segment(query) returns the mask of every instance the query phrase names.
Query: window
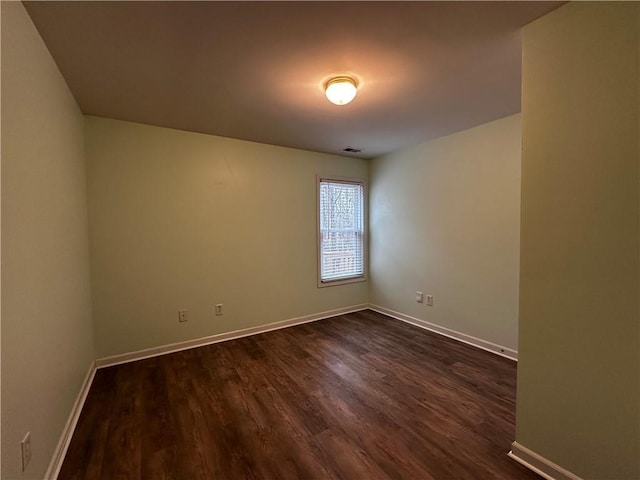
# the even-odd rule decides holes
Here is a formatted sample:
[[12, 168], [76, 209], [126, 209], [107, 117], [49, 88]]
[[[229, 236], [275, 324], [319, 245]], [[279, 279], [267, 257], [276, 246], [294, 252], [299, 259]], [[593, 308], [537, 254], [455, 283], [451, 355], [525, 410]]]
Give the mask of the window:
[[319, 266], [319, 286], [325, 286], [365, 280], [365, 250], [366, 246], [365, 231], [365, 185], [363, 181], [339, 179], [318, 178], [319, 217], [318, 234]]

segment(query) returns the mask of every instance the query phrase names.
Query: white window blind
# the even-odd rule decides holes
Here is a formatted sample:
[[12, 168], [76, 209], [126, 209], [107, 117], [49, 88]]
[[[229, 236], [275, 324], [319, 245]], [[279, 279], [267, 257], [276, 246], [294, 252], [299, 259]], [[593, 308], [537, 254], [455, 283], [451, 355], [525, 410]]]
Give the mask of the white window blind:
[[319, 184], [319, 219], [320, 277], [321, 283], [360, 277], [364, 276], [364, 187], [362, 183], [320, 179]]

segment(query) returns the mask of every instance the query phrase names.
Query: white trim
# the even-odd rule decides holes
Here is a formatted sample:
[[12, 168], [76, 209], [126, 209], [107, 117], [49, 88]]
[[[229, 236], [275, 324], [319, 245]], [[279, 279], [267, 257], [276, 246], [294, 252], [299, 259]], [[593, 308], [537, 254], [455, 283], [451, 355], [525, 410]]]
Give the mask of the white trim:
[[323, 312], [257, 326], [218, 334], [200, 338], [141, 350], [97, 359], [95, 363], [97, 368], [102, 368], [149, 358], [216, 343], [248, 336], [258, 334], [324, 319], [367, 309], [369, 304], [361, 304]]
[[444, 336], [487, 351], [512, 360], [517, 361], [518, 357], [518, 351], [484, 340], [441, 326], [383, 307], [370, 303], [369, 308], [377, 312]]
[[[163, 355], [189, 349], [276, 330], [369, 309], [416, 326], [517, 361], [517, 351], [504, 347], [443, 327], [373, 304], [361, 304], [257, 326], [190, 340], [102, 358], [92, 362], [74, 404], [46, 473], [45, 479], [56, 480], [62, 465], [79, 418], [97, 369]], [[520, 445], [514, 442], [508, 456], [549, 480], [583, 480], [576, 476]], [[552, 477], [543, 472], [549, 469], [564, 476]], [[539, 469], [540, 465], [546, 470]]]
[[578, 476], [527, 448], [514, 441], [511, 450], [508, 454], [509, 457], [548, 480], [583, 480]]
[[96, 362], [91, 362], [89, 369], [71, 411], [63, 430], [57, 446], [55, 450], [44, 478], [51, 480], [56, 480], [60, 471], [79, 418], [89, 391], [96, 372]]

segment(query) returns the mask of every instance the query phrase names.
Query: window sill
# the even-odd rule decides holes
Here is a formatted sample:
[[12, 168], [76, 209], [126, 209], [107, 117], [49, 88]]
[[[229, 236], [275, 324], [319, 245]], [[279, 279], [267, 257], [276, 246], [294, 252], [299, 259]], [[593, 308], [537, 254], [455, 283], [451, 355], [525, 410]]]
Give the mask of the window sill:
[[367, 281], [367, 277], [363, 275], [364, 276], [353, 277], [341, 279], [332, 280], [324, 281], [318, 281], [318, 288], [322, 288], [326, 287], [342, 285]]

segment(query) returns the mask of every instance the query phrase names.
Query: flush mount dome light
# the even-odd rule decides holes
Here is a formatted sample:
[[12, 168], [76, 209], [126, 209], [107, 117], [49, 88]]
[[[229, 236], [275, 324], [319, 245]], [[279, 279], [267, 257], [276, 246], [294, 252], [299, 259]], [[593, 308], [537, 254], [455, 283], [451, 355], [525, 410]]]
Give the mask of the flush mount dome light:
[[327, 82], [325, 89], [325, 93], [329, 101], [337, 105], [343, 105], [347, 104], [353, 100], [357, 93], [357, 86], [355, 80], [350, 77], [344, 76], [334, 77]]

